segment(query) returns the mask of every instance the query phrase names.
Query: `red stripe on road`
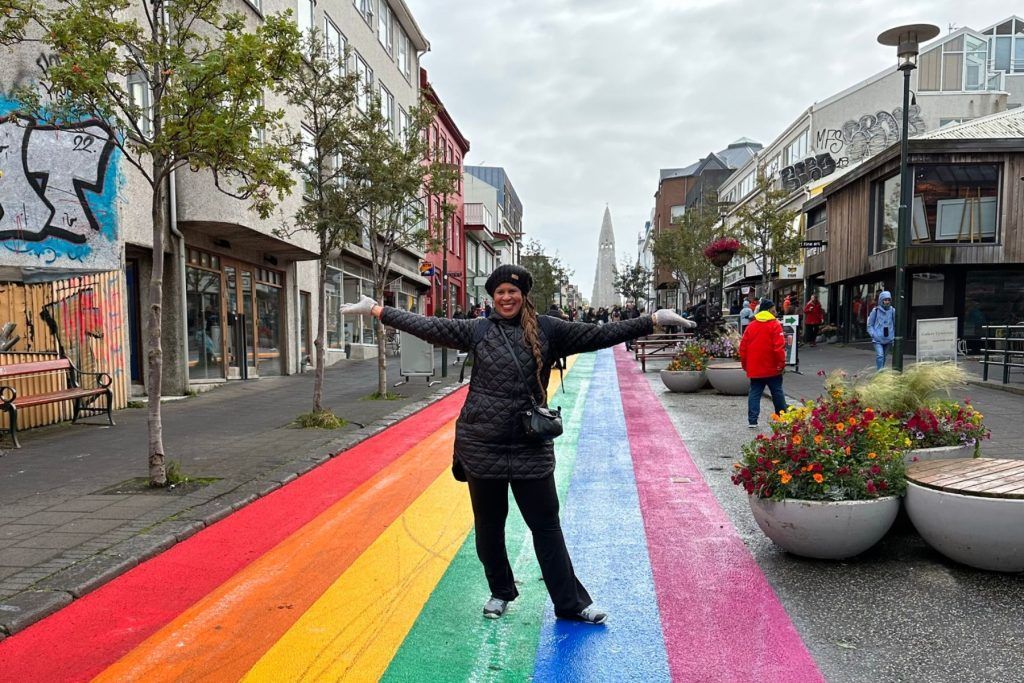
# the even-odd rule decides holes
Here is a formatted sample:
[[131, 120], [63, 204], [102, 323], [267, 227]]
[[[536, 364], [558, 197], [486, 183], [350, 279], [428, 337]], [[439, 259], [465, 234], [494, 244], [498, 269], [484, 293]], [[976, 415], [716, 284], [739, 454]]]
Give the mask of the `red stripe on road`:
[[784, 680], [788, 683], [820, 682], [824, 680], [781, 603], [692, 460], [671, 419], [638, 367], [620, 346], [615, 348], [620, 389], [671, 674], [676, 681], [712, 680], [717, 681]]
[[372, 437], [298, 479], [247, 506], [75, 602], [64, 609], [0, 643], [0, 681], [84, 681], [96, 675], [216, 587], [323, 512], [427, 436], [457, 416], [467, 393], [462, 389]]

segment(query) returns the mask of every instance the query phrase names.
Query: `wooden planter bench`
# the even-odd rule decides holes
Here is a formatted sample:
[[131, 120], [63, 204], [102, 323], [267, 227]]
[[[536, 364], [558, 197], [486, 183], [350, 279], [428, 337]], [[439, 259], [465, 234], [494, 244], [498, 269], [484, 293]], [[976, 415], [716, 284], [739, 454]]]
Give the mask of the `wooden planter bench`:
[[633, 341], [633, 346], [635, 357], [641, 364], [643, 372], [646, 372], [646, 363], [648, 359], [655, 359], [674, 358], [677, 352], [676, 347], [680, 343], [694, 339], [694, 335], [687, 333], [676, 333], [674, 334], [660, 334], [639, 338]]
[[[78, 371], [69, 359], [60, 359], [0, 365], [0, 383], [12, 378], [43, 377], [49, 375], [64, 374], [66, 378], [66, 388], [19, 396], [17, 389], [8, 385], [0, 385], [0, 409], [8, 414], [9, 426], [5, 431], [10, 434], [16, 448], [20, 448], [17, 432], [18, 428], [18, 410], [25, 408], [72, 400], [74, 404], [73, 424], [83, 415], [106, 414], [110, 425], [115, 425], [112, 416], [112, 377], [107, 373], [90, 373]], [[95, 387], [83, 387], [78, 384], [81, 376], [94, 378]], [[105, 407], [96, 407], [99, 398], [106, 396]]]
[[926, 542], [945, 556], [969, 566], [993, 571], [1012, 572], [1024, 571], [1024, 460], [983, 458], [961, 458], [915, 462], [907, 468], [908, 488], [906, 498], [907, 512], [912, 522]]

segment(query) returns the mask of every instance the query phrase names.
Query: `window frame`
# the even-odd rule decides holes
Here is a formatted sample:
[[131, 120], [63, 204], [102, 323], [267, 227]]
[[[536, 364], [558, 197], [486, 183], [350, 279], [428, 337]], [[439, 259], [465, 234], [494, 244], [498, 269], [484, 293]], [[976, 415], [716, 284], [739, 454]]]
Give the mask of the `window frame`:
[[[135, 122], [137, 126], [147, 138], [153, 134], [153, 105], [152, 90], [147, 79], [143, 73], [135, 72], [127, 76], [126, 87], [129, 100], [132, 104], [139, 107], [141, 111], [142, 122]], [[142, 97], [142, 103], [136, 102], [136, 87], [138, 87]]]
[[[382, 114], [387, 119], [389, 131], [394, 135], [396, 128], [396, 122], [395, 99], [393, 94], [382, 82], [378, 81], [378, 94], [381, 100]], [[385, 104], [387, 105], [385, 110]]]
[[364, 114], [368, 113], [370, 104], [370, 91], [374, 83], [373, 76], [373, 70], [362, 56], [357, 52], [353, 52], [354, 58], [354, 67], [356, 71], [357, 83], [357, 88], [356, 107]]
[[393, 12], [387, 0], [379, 0], [377, 35], [378, 40], [390, 57], [394, 55], [394, 19]]
[[338, 44], [333, 48], [340, 51], [339, 64], [341, 71], [336, 74], [340, 79], [348, 70], [348, 63], [345, 57], [345, 53], [348, 47], [348, 39], [338, 26], [325, 11], [324, 16], [324, 39], [325, 57], [329, 60], [333, 58], [329, 51], [332, 49], [331, 38], [332, 40], [331, 32], [335, 33]]

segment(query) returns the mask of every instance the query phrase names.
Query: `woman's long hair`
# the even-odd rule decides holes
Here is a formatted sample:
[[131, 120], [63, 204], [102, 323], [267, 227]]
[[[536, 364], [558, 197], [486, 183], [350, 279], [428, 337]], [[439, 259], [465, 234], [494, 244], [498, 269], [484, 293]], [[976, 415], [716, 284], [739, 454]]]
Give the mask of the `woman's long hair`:
[[528, 297], [524, 297], [524, 301], [521, 314], [521, 322], [524, 334], [524, 341], [531, 352], [536, 362], [536, 376], [538, 385], [541, 389], [542, 397], [542, 403], [546, 403], [546, 397], [541, 379], [541, 372], [543, 365], [543, 360], [539, 332], [539, 323], [535, 306]]

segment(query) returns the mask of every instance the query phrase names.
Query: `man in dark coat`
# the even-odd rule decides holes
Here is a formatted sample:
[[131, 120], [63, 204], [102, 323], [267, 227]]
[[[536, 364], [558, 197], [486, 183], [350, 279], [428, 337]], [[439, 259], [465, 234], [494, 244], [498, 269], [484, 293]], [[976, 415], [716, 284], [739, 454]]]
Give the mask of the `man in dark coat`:
[[477, 550], [492, 594], [484, 606], [484, 617], [499, 618], [518, 594], [505, 546], [504, 533], [510, 487], [533, 537], [544, 580], [558, 617], [600, 625], [608, 615], [594, 606], [590, 596], [575, 575], [561, 531], [554, 475], [555, 463], [553, 441], [527, 437], [523, 427], [523, 415], [537, 403], [546, 403], [546, 389], [552, 365], [560, 357], [601, 349], [652, 332], [654, 324], [687, 324], [672, 311], [661, 310], [652, 315], [600, 326], [568, 322], [551, 316], [541, 321], [527, 296], [532, 286], [532, 275], [522, 267], [502, 264], [487, 279], [486, 290], [495, 302], [494, 312], [488, 319], [458, 320], [421, 316], [378, 305], [370, 298], [342, 306], [341, 314], [369, 314], [380, 318], [384, 323], [433, 343], [476, 354], [468, 395], [456, 424], [453, 473], [467, 481], [474, 514]]

